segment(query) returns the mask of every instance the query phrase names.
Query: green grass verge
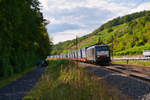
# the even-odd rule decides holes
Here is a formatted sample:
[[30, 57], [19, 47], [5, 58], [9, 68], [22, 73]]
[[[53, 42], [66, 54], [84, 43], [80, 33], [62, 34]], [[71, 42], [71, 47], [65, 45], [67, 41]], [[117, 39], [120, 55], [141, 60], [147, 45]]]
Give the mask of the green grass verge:
[[19, 73], [15, 74], [7, 78], [1, 78], [0, 81], [0, 88], [1, 88], [16, 80], [20, 78], [27, 73], [36, 68], [37, 67], [32, 67], [30, 68], [24, 70], [26, 71]]
[[[150, 61], [128, 61], [128, 64], [137, 65], [146, 66], [150, 66]], [[112, 63], [127, 64], [127, 61], [112, 61]]]
[[75, 67], [78, 66], [74, 62], [66, 60], [52, 60], [54, 61], [50, 61], [50, 63], [46, 70], [39, 81], [35, 86], [27, 95], [23, 100], [119, 100], [118, 97], [118, 95], [116, 91], [113, 91], [106, 85], [107, 83], [103, 81], [104, 82], [102, 82], [95, 77], [92, 72], [91, 72], [80, 67]]

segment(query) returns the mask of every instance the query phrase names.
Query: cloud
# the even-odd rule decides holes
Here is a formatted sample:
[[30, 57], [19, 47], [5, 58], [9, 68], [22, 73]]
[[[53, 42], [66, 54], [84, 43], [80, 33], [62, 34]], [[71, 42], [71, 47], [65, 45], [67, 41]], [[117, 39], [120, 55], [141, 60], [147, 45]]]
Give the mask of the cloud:
[[137, 12], [145, 10], [150, 10], [150, 2], [146, 2], [148, 3], [143, 3], [136, 7], [137, 8], [132, 9], [130, 13]]
[[58, 32], [62, 32], [66, 30], [71, 30], [69, 29], [75, 30], [80, 28], [81, 27], [75, 24], [71, 24], [65, 23], [63, 24], [50, 24], [48, 30], [52, 32], [56, 32], [54, 33]]
[[[79, 29], [77, 30], [68, 30], [61, 32], [56, 32], [56, 33], [51, 35], [51, 36], [53, 39], [54, 44], [56, 44], [60, 42], [62, 42], [67, 40], [71, 40], [76, 38], [76, 36], [80, 37], [84, 35], [90, 33], [88, 32], [92, 32], [89, 30], [85, 30]], [[61, 40], [62, 41], [60, 41], [60, 40]]]
[[52, 22], [47, 26], [47, 28], [49, 33], [54, 39], [54, 43], [59, 43], [57, 42], [63, 41], [74, 38], [73, 33], [76, 33], [81, 36], [87, 34], [91, 32], [109, 20], [119, 16], [123, 16], [137, 11], [148, 10], [150, 9], [150, 1], [148, 0], [58, 0], [38, 0], [42, 3], [41, 5], [43, 6], [42, 11], [44, 13], [44, 17]]
[[47, 10], [48, 11], [49, 10], [48, 3], [49, 5], [49, 0], [39, 0], [42, 6], [42, 8], [45, 12]]

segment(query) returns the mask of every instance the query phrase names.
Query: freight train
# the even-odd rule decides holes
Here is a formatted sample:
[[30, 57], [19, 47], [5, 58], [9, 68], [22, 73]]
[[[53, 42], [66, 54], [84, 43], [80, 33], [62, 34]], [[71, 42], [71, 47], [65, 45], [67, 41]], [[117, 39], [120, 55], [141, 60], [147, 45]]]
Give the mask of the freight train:
[[101, 45], [95, 44], [97, 45], [94, 45], [80, 49], [81, 50], [77, 50], [71, 53], [58, 55], [49, 56], [48, 58], [53, 59], [69, 59], [77, 61], [88, 62], [92, 63], [105, 64], [109, 64], [111, 61], [110, 54], [110, 50], [108, 45]]

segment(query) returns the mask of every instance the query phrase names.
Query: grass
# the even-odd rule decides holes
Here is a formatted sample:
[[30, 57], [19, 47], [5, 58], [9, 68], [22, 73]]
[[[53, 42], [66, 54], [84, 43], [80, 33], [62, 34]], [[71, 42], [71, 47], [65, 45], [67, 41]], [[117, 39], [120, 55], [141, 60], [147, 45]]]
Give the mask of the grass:
[[[146, 66], [150, 66], [150, 61], [128, 61], [128, 64], [137, 65]], [[127, 64], [127, 61], [113, 61], [113, 63], [126, 64]]]
[[118, 97], [118, 95], [116, 91], [112, 91], [106, 84], [108, 83], [102, 82], [95, 77], [94, 77], [93, 73], [80, 67], [77, 67], [77, 64], [71, 61], [67, 60], [51, 60], [49, 65], [39, 81], [36, 85], [27, 95], [23, 100], [119, 100]]
[[1, 78], [0, 81], [0, 88], [1, 88], [16, 80], [20, 78], [27, 73], [36, 68], [37, 67], [32, 67], [30, 68], [24, 70], [26, 71], [19, 73], [15, 74], [7, 78]]

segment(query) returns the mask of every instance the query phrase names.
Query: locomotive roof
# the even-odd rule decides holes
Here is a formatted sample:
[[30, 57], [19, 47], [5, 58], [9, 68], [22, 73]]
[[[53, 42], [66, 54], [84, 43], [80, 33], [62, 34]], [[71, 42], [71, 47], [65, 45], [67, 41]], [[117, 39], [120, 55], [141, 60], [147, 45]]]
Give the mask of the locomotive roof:
[[93, 45], [92, 45], [88, 47], [87, 48], [87, 49], [90, 48], [98, 46], [109, 46], [106, 44], [95, 44]]

